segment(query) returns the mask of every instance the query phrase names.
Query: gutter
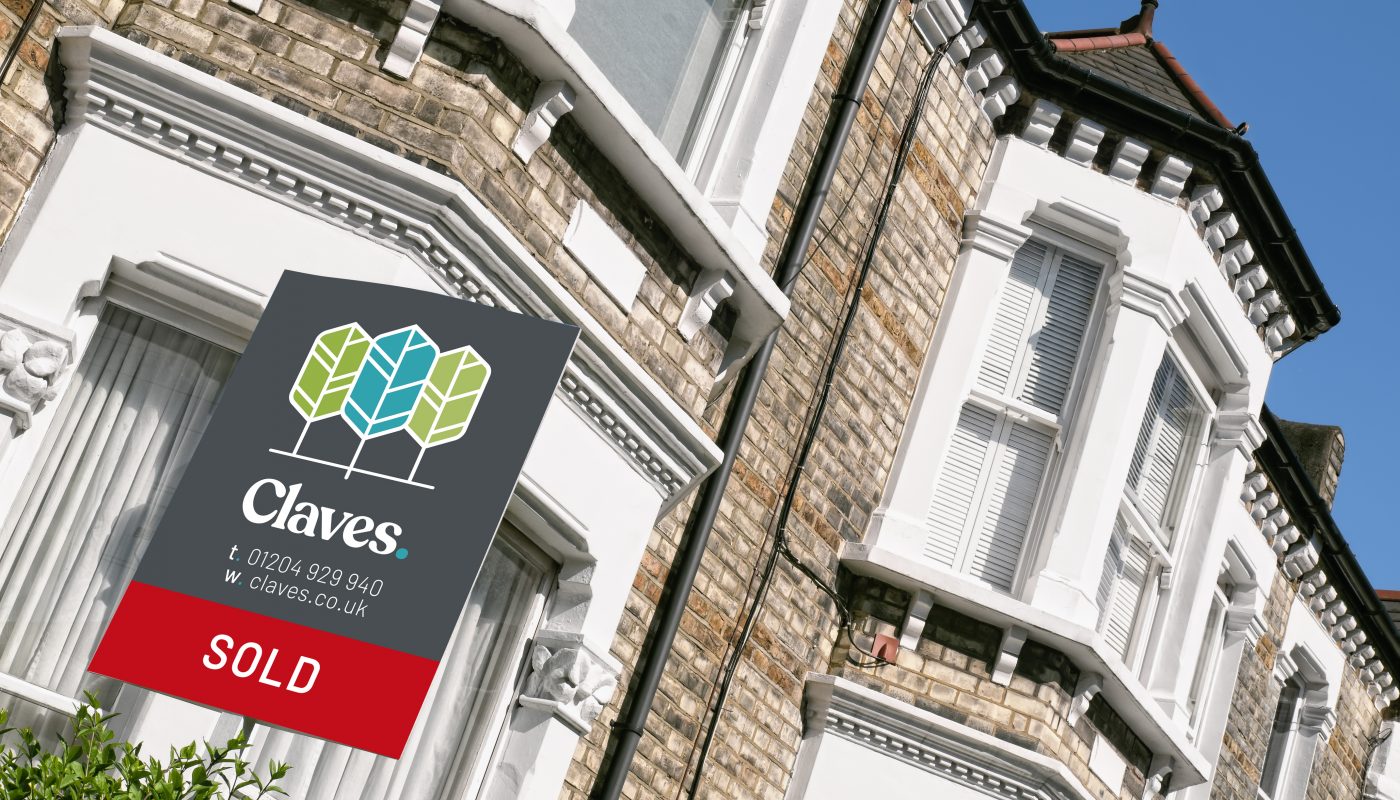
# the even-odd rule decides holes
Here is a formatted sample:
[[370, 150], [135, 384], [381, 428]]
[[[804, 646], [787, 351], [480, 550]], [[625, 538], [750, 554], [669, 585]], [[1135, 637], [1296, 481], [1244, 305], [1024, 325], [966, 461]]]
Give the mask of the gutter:
[[1297, 525], [1312, 534], [1311, 540], [1319, 552], [1321, 565], [1329, 580], [1328, 585], [1337, 587], [1352, 616], [1365, 626], [1368, 636], [1367, 643], [1375, 648], [1391, 673], [1400, 673], [1400, 635], [1379, 597], [1335, 522], [1328, 505], [1306, 474], [1299, 457], [1287, 441], [1277, 416], [1265, 405], [1260, 416], [1267, 435], [1266, 441], [1255, 452], [1256, 461], [1265, 472]]
[[983, 0], [972, 12], [997, 48], [1008, 57], [1009, 69], [1029, 92], [1059, 102], [1115, 129], [1131, 131], [1212, 168], [1223, 190], [1238, 202], [1230, 208], [1240, 219], [1271, 278], [1283, 295], [1299, 327], [1299, 336], [1304, 342], [1315, 338], [1340, 322], [1340, 311], [1331, 300], [1265, 172], [1252, 145], [1240, 135], [1159, 100], [1142, 95], [1106, 75], [1061, 58], [1035, 24], [1022, 0]]

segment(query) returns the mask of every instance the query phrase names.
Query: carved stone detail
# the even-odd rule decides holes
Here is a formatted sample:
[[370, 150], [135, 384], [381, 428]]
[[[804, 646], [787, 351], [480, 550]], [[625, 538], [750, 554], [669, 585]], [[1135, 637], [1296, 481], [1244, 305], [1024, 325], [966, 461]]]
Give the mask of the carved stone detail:
[[548, 711], [581, 734], [586, 734], [615, 692], [620, 668], [612, 658], [600, 654], [587, 645], [578, 634], [541, 632], [532, 646], [530, 657], [530, 672], [518, 701], [522, 706]]
[[64, 328], [44, 324], [21, 316], [18, 312], [0, 308], [0, 411], [11, 413], [19, 430], [25, 430], [30, 426], [33, 414], [38, 412], [45, 402], [55, 396], [58, 385], [70, 365], [73, 340], [73, 334]]

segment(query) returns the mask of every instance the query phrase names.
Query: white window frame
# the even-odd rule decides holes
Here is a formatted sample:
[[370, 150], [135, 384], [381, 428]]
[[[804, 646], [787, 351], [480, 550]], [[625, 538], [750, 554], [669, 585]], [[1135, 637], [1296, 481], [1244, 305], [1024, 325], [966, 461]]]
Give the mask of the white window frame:
[[[1028, 554], [1038, 551], [1040, 532], [1046, 529], [1053, 498], [1060, 490], [1068, 440], [1065, 434], [1074, 427], [1084, 408], [1087, 375], [1101, 356], [1105, 326], [1104, 315], [1109, 302], [1106, 278], [1115, 265], [1111, 256], [1086, 243], [1039, 224], [1031, 224], [1032, 235], [1021, 246], [1037, 240], [1046, 246], [1049, 268], [1043, 268], [1035, 287], [1038, 306], [1028, 326], [1032, 330], [1043, 324], [1050, 303], [1042, 291], [1066, 254], [1101, 269], [1077, 356], [1060, 413], [1056, 415], [1010, 396], [1021, 385], [1031, 365], [1029, 337], [1017, 358], [1004, 395], [996, 395], [977, 384], [982, 361], [993, 332], [993, 323], [987, 324], [978, 342], [967, 380], [969, 385], [955, 411], [957, 417], [968, 404], [997, 415], [989, 448], [1004, 448], [1011, 424], [1018, 423], [1048, 433], [1050, 440], [1046, 461], [1008, 592], [1018, 597], [1027, 577]], [[987, 491], [991, 473], [985, 470], [980, 474], [975, 493], [977, 499], [970, 508], [951, 567], [933, 566], [976, 580], [968, 571], [991, 492]], [[1009, 272], [1001, 283], [987, 315], [993, 317], [1010, 278]], [[941, 457], [933, 476], [933, 486], [937, 487], [947, 461]], [[996, 463], [1000, 460], [990, 453], [984, 463]]]
[[[1195, 373], [1183, 348], [1175, 340], [1168, 340], [1162, 359], [1171, 359], [1177, 372], [1185, 381], [1201, 413], [1181, 458], [1189, 473], [1176, 476], [1164, 509], [1164, 523], [1159, 525], [1148, 520], [1132, 488], [1125, 483], [1120, 494], [1117, 514], [1125, 522], [1125, 534], [1148, 548], [1150, 560], [1132, 624], [1132, 631], [1122, 660], [1129, 670], [1145, 680], [1153, 662], [1158, 642], [1153, 634], [1161, 619], [1160, 610], [1166, 606], [1177, 559], [1187, 537], [1183, 529], [1187, 528], [1208, 466], [1206, 462], [1214, 419], [1218, 409], [1214, 394]], [[1097, 629], [1102, 632], [1107, 622], [1107, 608], [1101, 608]], [[1145, 419], [1147, 398], [1142, 398]], [[1136, 447], [1136, 438], [1129, 446]]]
[[1228, 634], [1228, 618], [1236, 589], [1230, 581], [1228, 573], [1223, 570], [1212, 589], [1201, 647], [1188, 689], [1186, 701], [1187, 721], [1187, 735], [1194, 741], [1198, 740], [1207, 716], [1208, 707], [1215, 699], [1216, 679]]

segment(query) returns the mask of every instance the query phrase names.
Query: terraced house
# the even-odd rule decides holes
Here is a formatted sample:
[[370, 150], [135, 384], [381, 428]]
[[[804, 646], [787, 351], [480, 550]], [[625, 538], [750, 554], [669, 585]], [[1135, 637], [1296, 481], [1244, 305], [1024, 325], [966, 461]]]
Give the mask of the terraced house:
[[85, 689], [119, 712], [120, 732], [152, 749], [236, 732], [240, 719], [85, 673], [89, 657], [279, 275], [288, 269], [420, 288], [578, 325], [583, 331], [405, 755], [396, 761], [259, 725], [252, 730], [257, 758], [293, 764], [286, 787], [294, 798], [1132, 798], [1393, 798], [1400, 775], [1390, 731], [1400, 639], [1329, 514], [1343, 455], [1340, 431], [1276, 419], [1262, 403], [1273, 364], [1340, 320], [1250, 143], [1153, 35], [1154, 0], [1116, 27], [1043, 35], [1023, 0], [0, 0], [0, 415], [0, 689], [16, 720], [54, 736]]

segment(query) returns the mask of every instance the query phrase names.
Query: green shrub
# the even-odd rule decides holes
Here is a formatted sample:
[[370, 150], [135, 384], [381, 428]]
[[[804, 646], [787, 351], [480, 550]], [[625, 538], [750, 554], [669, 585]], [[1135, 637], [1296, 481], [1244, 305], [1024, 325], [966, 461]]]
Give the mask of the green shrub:
[[91, 694], [74, 718], [72, 735], [61, 737], [51, 751], [42, 746], [32, 730], [5, 727], [9, 713], [0, 709], [0, 735], [17, 734], [19, 747], [0, 747], [0, 800], [212, 800], [253, 799], [286, 794], [274, 783], [288, 773], [289, 765], [272, 762], [268, 776], [262, 779], [241, 756], [249, 745], [242, 732], [220, 748], [208, 742], [171, 750], [167, 764], [155, 758], [142, 758], [140, 745], [117, 740], [107, 723], [114, 715], [102, 713]]

